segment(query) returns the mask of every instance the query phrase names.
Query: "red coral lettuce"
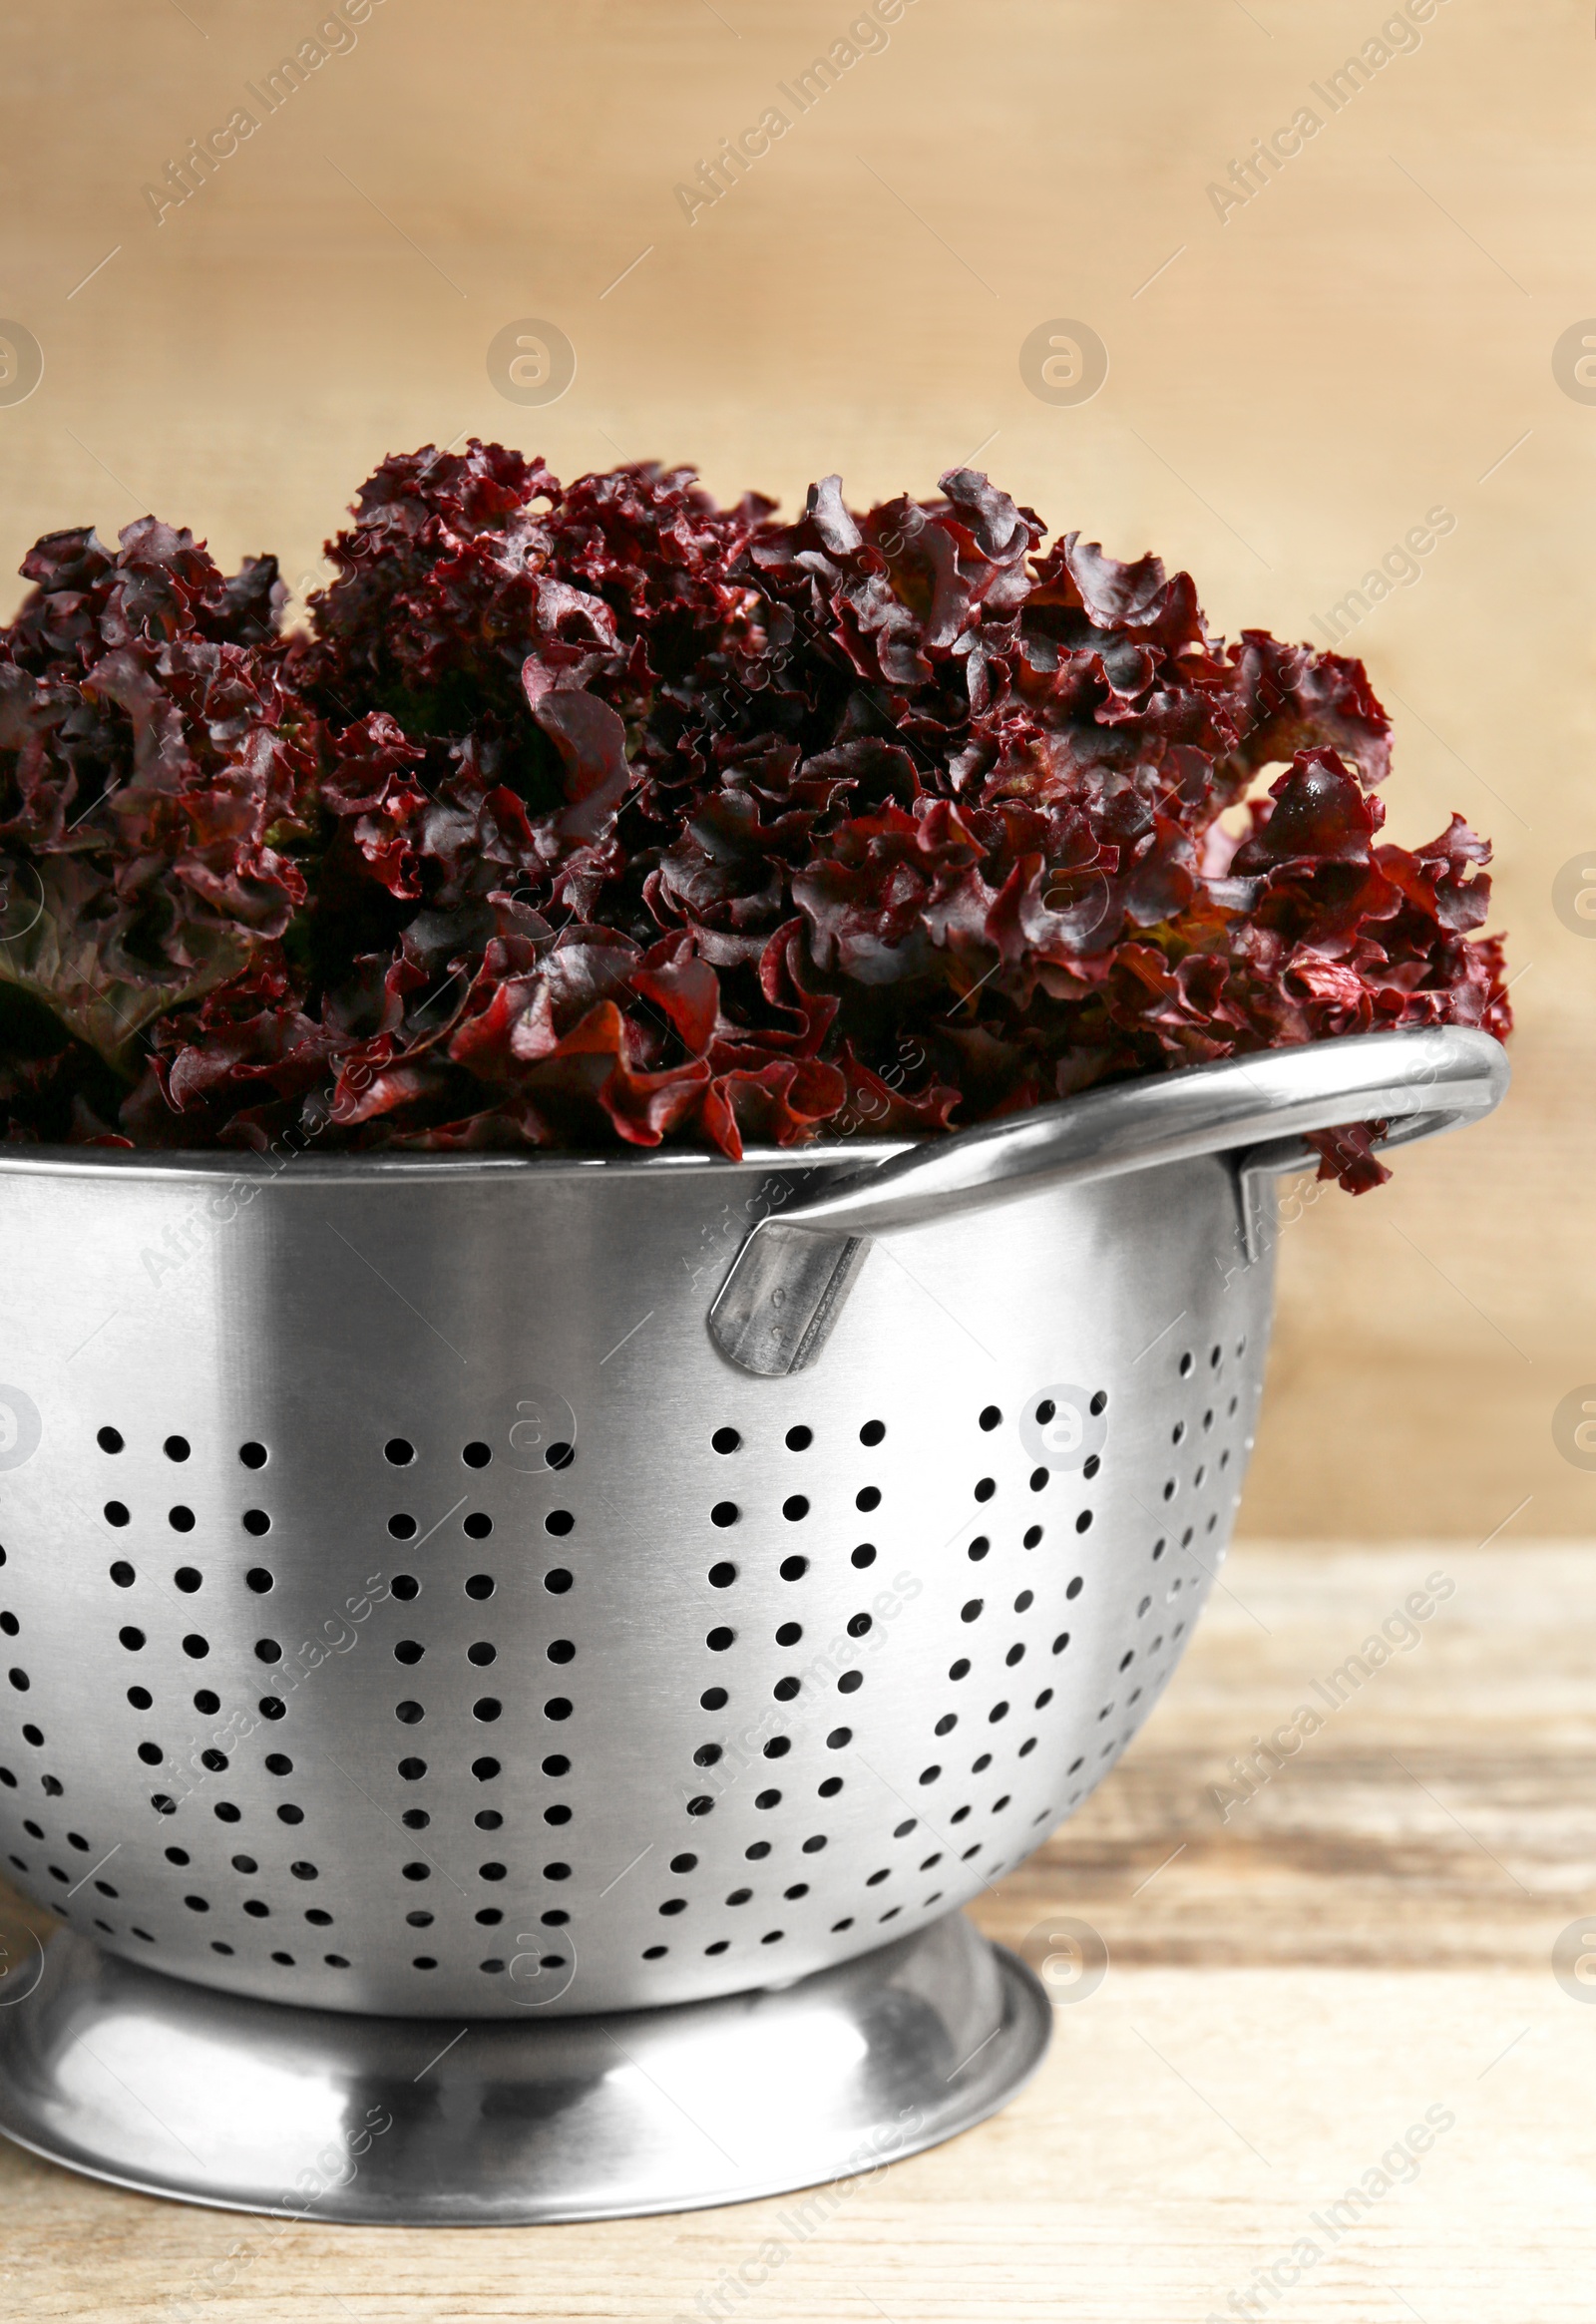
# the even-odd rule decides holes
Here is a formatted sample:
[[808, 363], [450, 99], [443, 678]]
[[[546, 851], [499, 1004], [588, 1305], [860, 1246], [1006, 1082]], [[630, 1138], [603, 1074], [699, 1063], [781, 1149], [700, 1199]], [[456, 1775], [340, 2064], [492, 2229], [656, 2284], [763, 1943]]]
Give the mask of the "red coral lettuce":
[[[1124, 566], [1070, 533], [1043, 555], [1041, 521], [970, 469], [945, 475], [939, 498], [850, 512], [830, 477], [788, 526], [757, 496], [719, 510], [686, 472], [636, 465], [563, 486], [540, 462], [480, 443], [389, 459], [362, 490], [306, 635], [285, 635], [272, 560], [224, 578], [191, 536], [144, 519], [111, 552], [87, 531], [50, 536], [24, 564], [33, 590], [0, 640], [0, 1119], [11, 1139], [420, 1147], [799, 1144], [860, 1130], [926, 1136], [1124, 1076], [1335, 1034], [1447, 1021], [1509, 1029], [1499, 942], [1484, 937], [1488, 848], [1461, 823], [1412, 853], [1379, 840], [1391, 729], [1359, 663], [1248, 631], [1232, 646], [1208, 635], [1191, 581], [1148, 557]], [[1357, 1190], [1385, 1175], [1366, 1128], [1323, 1140], [1324, 1170]]]

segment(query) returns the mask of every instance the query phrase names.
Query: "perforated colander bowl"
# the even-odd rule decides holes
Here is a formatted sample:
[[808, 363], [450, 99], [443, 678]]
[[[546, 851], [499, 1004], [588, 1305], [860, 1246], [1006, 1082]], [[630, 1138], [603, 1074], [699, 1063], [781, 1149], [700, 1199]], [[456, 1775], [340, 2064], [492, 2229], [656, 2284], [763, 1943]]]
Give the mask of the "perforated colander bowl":
[[0, 1850], [7, 1876], [104, 1951], [223, 1992], [327, 2011], [474, 2020], [647, 2010], [804, 1977], [933, 1924], [1028, 1854], [1113, 1766], [1169, 1678], [1224, 1553], [1253, 1433], [1270, 1316], [1272, 1180], [1305, 1129], [1377, 1117], [1411, 1135], [1485, 1109], [1501, 1091], [1500, 1049], [1483, 1035], [1445, 1030], [1335, 1042], [1111, 1090], [926, 1148], [629, 1159], [158, 1157], [97, 1151], [0, 1156], [6, 1266], [0, 1298]]

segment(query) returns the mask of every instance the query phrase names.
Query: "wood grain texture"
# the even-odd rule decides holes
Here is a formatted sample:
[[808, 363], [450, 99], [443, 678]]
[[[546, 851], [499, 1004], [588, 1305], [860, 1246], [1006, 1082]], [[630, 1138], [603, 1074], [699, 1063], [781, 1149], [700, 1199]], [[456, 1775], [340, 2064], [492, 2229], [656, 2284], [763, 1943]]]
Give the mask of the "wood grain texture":
[[[0, 571], [42, 531], [91, 517], [109, 531], [151, 507], [207, 535], [222, 558], [271, 546], [301, 593], [325, 577], [318, 549], [362, 475], [389, 449], [483, 433], [543, 451], [566, 476], [627, 456], [696, 460], [723, 495], [758, 483], [791, 505], [811, 478], [839, 468], [855, 496], [931, 490], [940, 471], [974, 456], [1056, 526], [1192, 568], [1216, 624], [1308, 635], [1432, 506], [1455, 527], [1350, 633], [1397, 725], [1391, 831], [1411, 843], [1459, 809], [1493, 833], [1522, 1023], [1514, 1098], [1496, 1123], [1406, 1157], [1386, 1194], [1317, 1203], [1284, 1244], [1281, 1333], [1246, 1523], [1264, 1535], [1482, 1538], [1530, 1494], [1522, 1530], [1587, 1534], [1593, 1485], [1553, 1449], [1551, 1411], [1595, 1367], [1596, 1246], [1586, 1221], [1596, 949], [1551, 912], [1553, 874], [1592, 840], [1589, 529], [1596, 412], [1558, 387], [1552, 348], [1595, 305], [1588, 248], [1596, 181], [1590, 8], [1563, 0], [1518, 9], [1447, 0], [1385, 51], [1376, 6], [1320, 0], [908, 0], [886, 46], [861, 57], [724, 199], [687, 222], [673, 190], [847, 30], [840, 0], [377, 0], [357, 38], [271, 113], [246, 93], [312, 30], [309, 0], [62, 0], [0, 22], [0, 196], [8, 223], [0, 302], [45, 348], [39, 391], [0, 413]], [[579, 351], [575, 386], [545, 411], [507, 403], [485, 370], [494, 334], [527, 313], [556, 319]], [[1038, 321], [1084, 317], [1110, 349], [1108, 382], [1087, 405], [1045, 406], [1020, 381], [1018, 347]], [[145, 189], [242, 103], [260, 126], [200, 193], [156, 221]], [[1216, 205], [1210, 188], [1304, 106], [1322, 126], [1243, 205]], [[1388, 56], [1343, 103], [1314, 91], [1371, 43]]]
[[[290, 2226], [189, 2210], [95, 2186], [0, 2149], [0, 2313], [75, 2323], [369, 2324], [746, 2316], [757, 2324], [1203, 2324], [1307, 2239], [1320, 2251], [1291, 2295], [1271, 2288], [1265, 2314], [1346, 2324], [1586, 2324], [1596, 2243], [1596, 2141], [1588, 2106], [1596, 2021], [1553, 1981], [1549, 1956], [1556, 1933], [1596, 1901], [1596, 1854], [1588, 1808], [1596, 1724], [1587, 1642], [1596, 1624], [1596, 1561], [1570, 1545], [1521, 1548], [1513, 1560], [1442, 1544], [1304, 1555], [1254, 1545], [1237, 1550], [1170, 1691], [1108, 1785], [978, 1912], [984, 1927], [1015, 1944], [1058, 1913], [1089, 1921], [1108, 1941], [1112, 1967], [1096, 1993], [1055, 2011], [1055, 2044], [1039, 2077], [999, 2118], [942, 2149], [814, 2197], [604, 2226], [432, 2234]], [[1454, 1591], [1250, 1801], [1222, 1821], [1207, 1786], [1230, 1783], [1229, 1757], [1276, 1728], [1436, 1572]], [[1358, 2216], [1317, 2221], [1433, 2108], [1451, 2119], [1416, 2168]]]

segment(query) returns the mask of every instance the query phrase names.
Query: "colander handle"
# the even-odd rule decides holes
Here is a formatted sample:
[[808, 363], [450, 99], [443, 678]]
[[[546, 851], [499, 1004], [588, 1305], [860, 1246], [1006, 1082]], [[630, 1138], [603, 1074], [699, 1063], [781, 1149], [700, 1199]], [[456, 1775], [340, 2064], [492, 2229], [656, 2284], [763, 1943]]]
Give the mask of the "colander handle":
[[1485, 1115], [1502, 1100], [1510, 1074], [1503, 1048], [1486, 1032], [1453, 1026], [1346, 1037], [1294, 1046], [1113, 1085], [934, 1142], [837, 1183], [750, 1231], [708, 1314], [709, 1331], [722, 1352], [743, 1370], [781, 1377], [816, 1360], [872, 1240], [1055, 1185], [1080, 1184], [1207, 1154], [1236, 1154], [1243, 1178], [1302, 1166], [1306, 1133], [1377, 1120], [1389, 1123], [1384, 1144], [1407, 1143]]

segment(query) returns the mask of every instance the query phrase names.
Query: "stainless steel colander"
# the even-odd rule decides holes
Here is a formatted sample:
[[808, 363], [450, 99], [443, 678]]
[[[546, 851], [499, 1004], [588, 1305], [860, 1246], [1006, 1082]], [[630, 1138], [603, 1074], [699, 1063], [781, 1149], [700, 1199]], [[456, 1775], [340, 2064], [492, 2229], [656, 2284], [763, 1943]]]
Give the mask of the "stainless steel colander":
[[[231, 1997], [376, 2018], [532, 2024], [668, 2009], [809, 1979], [934, 1927], [1026, 1856], [1110, 1769], [1167, 1682], [1225, 1550], [1253, 1432], [1270, 1318], [1272, 1185], [1305, 1131], [1372, 1117], [1410, 1137], [1489, 1110], [1506, 1079], [1496, 1042], [1453, 1028], [1332, 1042], [1112, 1089], [920, 1149], [865, 1145], [710, 1159], [167, 1157], [99, 1151], [0, 1155], [0, 1853], [7, 1876], [99, 1951], [51, 1946], [78, 1985], [107, 1957]], [[59, 1970], [0, 2020], [0, 2125], [56, 2152], [37, 2100]]]

